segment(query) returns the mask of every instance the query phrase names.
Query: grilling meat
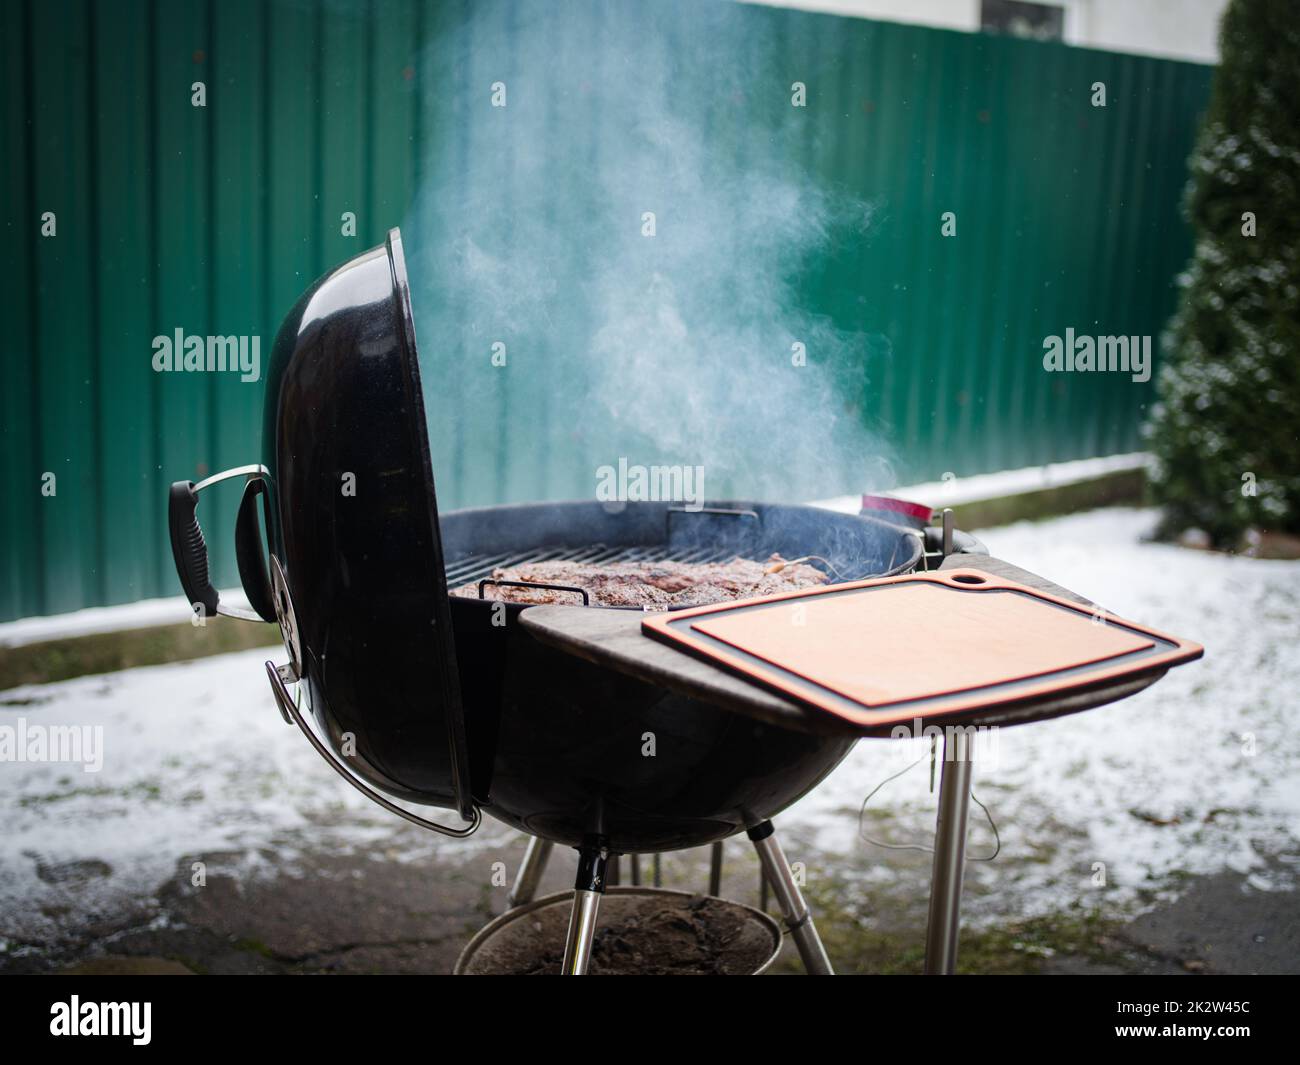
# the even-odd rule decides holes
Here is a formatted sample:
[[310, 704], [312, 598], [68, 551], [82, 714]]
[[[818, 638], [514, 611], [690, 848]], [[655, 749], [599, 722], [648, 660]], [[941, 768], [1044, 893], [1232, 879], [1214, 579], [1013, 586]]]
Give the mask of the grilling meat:
[[[786, 592], [828, 583], [828, 575], [805, 563], [786, 564], [778, 573], [766, 573], [768, 567], [786, 561], [774, 553], [765, 563], [737, 558], [725, 563], [637, 562], [594, 564], [566, 561], [544, 561], [494, 569], [490, 577], [497, 580], [566, 585], [586, 589], [593, 606], [641, 607], [651, 611], [716, 603]], [[490, 585], [484, 588], [484, 599], [526, 604], [581, 604], [581, 597], [575, 593], [551, 589]], [[469, 598], [479, 598], [477, 582], [455, 588], [451, 594]]]

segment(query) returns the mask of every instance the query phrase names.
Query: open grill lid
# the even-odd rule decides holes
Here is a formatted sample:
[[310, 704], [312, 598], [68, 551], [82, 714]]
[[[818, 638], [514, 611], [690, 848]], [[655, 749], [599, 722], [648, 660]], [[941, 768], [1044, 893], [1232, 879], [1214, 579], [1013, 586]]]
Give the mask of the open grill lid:
[[[277, 612], [317, 722], [350, 767], [377, 787], [401, 798], [455, 809], [468, 819], [473, 811], [465, 731], [408, 281], [400, 233], [392, 228], [384, 245], [367, 251], [328, 273], [303, 295], [281, 325], [271, 357], [264, 410], [263, 460], [271, 503], [269, 538], [276, 580]], [[430, 748], [445, 752], [445, 760], [427, 758]]]

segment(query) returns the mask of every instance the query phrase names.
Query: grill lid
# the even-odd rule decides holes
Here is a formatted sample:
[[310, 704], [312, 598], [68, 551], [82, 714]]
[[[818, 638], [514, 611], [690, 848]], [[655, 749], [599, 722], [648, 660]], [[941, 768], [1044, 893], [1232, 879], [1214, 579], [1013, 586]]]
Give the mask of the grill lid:
[[[408, 280], [399, 230], [392, 229], [385, 244], [365, 252], [327, 274], [305, 293], [281, 326], [271, 358], [264, 411], [263, 456], [273, 506], [269, 542], [295, 616], [301, 668], [313, 714], [330, 743], [352, 769], [380, 789], [403, 799], [455, 809], [468, 819], [473, 814], [465, 730]], [[429, 750], [445, 751], [446, 758], [429, 759]]]

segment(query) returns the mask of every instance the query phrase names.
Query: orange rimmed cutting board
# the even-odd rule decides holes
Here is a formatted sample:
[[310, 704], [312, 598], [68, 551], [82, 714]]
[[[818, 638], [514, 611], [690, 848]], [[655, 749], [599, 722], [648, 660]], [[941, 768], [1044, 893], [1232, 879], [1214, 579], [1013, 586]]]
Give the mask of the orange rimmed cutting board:
[[1065, 694], [1107, 680], [1148, 672], [1200, 656], [1201, 647], [1077, 605], [1001, 577], [971, 570], [949, 570], [819, 588], [791, 594], [652, 616], [643, 620], [643, 631], [808, 703], [853, 720], [878, 722], [897, 709], [902, 720], [923, 707], [946, 714], [1048, 694]]

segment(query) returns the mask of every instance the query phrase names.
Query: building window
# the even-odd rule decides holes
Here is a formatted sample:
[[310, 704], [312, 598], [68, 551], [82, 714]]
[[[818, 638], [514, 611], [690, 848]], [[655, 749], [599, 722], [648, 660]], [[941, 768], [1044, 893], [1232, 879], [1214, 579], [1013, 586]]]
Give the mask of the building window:
[[981, 27], [982, 31], [1038, 40], [1062, 40], [1064, 27], [1064, 8], [1055, 4], [1031, 2], [1027, 0], [981, 0]]

